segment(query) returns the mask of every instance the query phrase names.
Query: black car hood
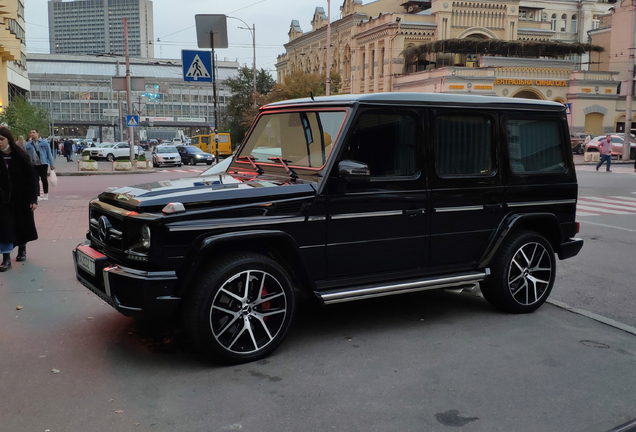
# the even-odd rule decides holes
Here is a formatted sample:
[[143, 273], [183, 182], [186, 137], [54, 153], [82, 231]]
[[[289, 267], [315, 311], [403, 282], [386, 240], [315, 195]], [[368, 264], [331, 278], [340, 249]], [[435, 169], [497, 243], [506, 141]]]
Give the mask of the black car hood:
[[205, 176], [199, 176], [141, 184], [127, 187], [109, 189], [99, 195], [100, 201], [131, 209], [150, 211], [157, 207], [162, 208], [169, 203], [179, 202], [186, 206], [191, 205], [201, 206], [214, 201], [214, 205], [222, 205], [231, 201], [232, 205], [237, 205], [265, 200], [274, 200], [301, 198], [315, 195], [315, 185], [310, 182], [299, 180], [292, 182], [287, 178], [272, 176], [260, 176], [256, 177], [226, 174]]

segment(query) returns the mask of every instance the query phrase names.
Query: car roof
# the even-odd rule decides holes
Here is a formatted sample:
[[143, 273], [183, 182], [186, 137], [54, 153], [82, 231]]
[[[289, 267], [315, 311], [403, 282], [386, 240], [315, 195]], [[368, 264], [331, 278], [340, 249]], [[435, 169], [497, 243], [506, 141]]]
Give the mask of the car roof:
[[355, 103], [377, 103], [406, 104], [429, 103], [433, 104], [440, 103], [464, 105], [495, 105], [516, 106], [520, 108], [541, 107], [542, 109], [551, 108], [555, 110], [565, 110], [565, 106], [560, 103], [549, 101], [518, 98], [505, 98], [492, 96], [464, 95], [441, 93], [422, 93], [393, 92], [389, 93], [353, 94], [326, 96], [311, 98], [305, 98], [276, 102], [264, 106], [263, 109], [280, 107], [292, 105], [319, 104], [351, 105]]

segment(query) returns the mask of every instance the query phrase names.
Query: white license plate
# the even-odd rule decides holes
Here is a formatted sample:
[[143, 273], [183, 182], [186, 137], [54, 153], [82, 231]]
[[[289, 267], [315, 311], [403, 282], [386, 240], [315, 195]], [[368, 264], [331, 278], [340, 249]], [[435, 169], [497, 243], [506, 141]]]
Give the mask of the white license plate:
[[78, 266], [86, 271], [93, 276], [95, 276], [95, 260], [91, 257], [87, 255], [80, 250], [77, 250], [77, 262]]

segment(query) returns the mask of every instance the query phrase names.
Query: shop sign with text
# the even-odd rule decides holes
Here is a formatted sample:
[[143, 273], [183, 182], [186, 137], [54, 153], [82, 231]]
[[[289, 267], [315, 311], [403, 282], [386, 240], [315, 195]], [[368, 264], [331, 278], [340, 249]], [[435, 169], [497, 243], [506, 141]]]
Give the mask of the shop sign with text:
[[537, 86], [567, 87], [567, 81], [563, 80], [559, 80], [531, 79], [500, 79], [495, 79], [494, 85], [514, 85]]

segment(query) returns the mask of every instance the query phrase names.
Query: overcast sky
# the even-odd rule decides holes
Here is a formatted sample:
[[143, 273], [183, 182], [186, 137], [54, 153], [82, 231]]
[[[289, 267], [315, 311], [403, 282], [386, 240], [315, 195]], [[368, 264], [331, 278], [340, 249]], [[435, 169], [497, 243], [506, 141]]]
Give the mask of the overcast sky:
[[[316, 6], [327, 9], [327, 0], [153, 0], [154, 18], [155, 58], [181, 59], [181, 49], [197, 49], [194, 15], [199, 14], [224, 14], [242, 19], [250, 26], [256, 25], [256, 44], [257, 68], [263, 68], [270, 71], [275, 78], [275, 70], [276, 56], [285, 52], [283, 44], [288, 42], [288, 33], [292, 19], [299, 20], [302, 30], [307, 31], [311, 29], [310, 23]], [[48, 12], [47, 0], [26, 0], [25, 9], [26, 21], [27, 53], [49, 53]], [[229, 48], [216, 50], [218, 59], [238, 60], [240, 64], [252, 65], [252, 39], [250, 31], [236, 28], [246, 26], [238, 20], [228, 19], [228, 30]], [[332, 22], [339, 17], [341, 0], [331, 0]]]

